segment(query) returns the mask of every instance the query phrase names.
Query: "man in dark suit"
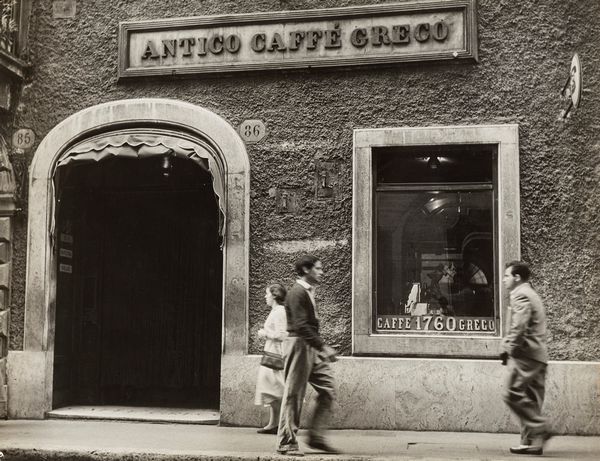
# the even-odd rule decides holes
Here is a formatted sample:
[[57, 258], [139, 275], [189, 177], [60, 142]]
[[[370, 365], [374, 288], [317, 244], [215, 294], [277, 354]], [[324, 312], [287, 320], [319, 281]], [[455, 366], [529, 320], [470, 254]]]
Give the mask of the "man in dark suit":
[[303, 452], [299, 448], [296, 433], [299, 426], [302, 407], [308, 382], [317, 392], [317, 406], [310, 427], [307, 443], [310, 448], [329, 453], [337, 453], [326, 441], [323, 434], [325, 420], [329, 413], [335, 396], [333, 377], [329, 363], [336, 360], [336, 351], [325, 343], [319, 334], [318, 312], [314, 293], [316, 286], [320, 284], [323, 273], [322, 262], [314, 256], [306, 255], [297, 260], [295, 267], [299, 278], [288, 292], [286, 300], [286, 310], [289, 336], [284, 342], [285, 365], [284, 369], [285, 383], [277, 437], [277, 452], [289, 455], [302, 456]]
[[546, 319], [544, 306], [539, 296], [528, 283], [531, 273], [529, 268], [524, 262], [512, 261], [506, 265], [503, 282], [510, 294], [511, 326], [504, 340], [502, 358], [504, 364], [508, 359], [508, 377], [504, 397], [504, 401], [518, 418], [521, 426], [521, 445], [510, 448], [511, 453], [519, 454], [542, 455], [544, 444], [550, 437], [548, 431], [546, 419], [541, 412], [545, 391], [545, 381], [548, 358], [546, 343]]

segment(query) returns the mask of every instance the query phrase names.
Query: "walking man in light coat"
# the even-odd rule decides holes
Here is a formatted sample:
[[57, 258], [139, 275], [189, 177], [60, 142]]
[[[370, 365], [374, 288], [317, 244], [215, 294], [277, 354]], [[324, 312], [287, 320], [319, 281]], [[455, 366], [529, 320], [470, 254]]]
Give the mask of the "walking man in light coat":
[[509, 448], [512, 454], [542, 455], [545, 442], [550, 438], [546, 420], [541, 411], [545, 392], [545, 382], [548, 357], [546, 342], [546, 319], [544, 306], [538, 294], [534, 291], [529, 282], [531, 273], [528, 265], [520, 261], [513, 261], [507, 264], [503, 279], [504, 286], [510, 292], [511, 324], [510, 329], [504, 340], [502, 358], [504, 364], [508, 359], [508, 376], [504, 396], [504, 400], [514, 414], [518, 417], [521, 428], [521, 445]]

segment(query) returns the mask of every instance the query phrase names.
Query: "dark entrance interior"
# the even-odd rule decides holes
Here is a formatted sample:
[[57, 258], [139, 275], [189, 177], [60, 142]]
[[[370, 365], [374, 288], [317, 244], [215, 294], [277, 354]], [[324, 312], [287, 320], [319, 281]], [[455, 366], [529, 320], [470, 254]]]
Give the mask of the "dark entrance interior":
[[210, 173], [191, 160], [175, 158], [130, 159], [115, 157], [98, 162], [74, 163], [59, 168], [55, 183], [57, 194], [56, 226], [54, 246], [57, 264], [57, 288], [53, 407], [68, 405], [114, 405], [219, 408], [221, 337], [222, 256], [219, 233], [219, 211]]

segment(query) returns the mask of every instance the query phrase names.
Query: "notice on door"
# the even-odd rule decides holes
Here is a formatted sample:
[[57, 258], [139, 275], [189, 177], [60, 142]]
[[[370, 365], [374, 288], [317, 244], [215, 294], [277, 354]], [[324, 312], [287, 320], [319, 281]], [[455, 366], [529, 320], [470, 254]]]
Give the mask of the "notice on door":
[[72, 272], [72, 265], [68, 264], [59, 264], [59, 272], [71, 274]]
[[211, 16], [121, 23], [119, 45], [119, 78], [154, 75], [169, 75], [282, 69], [368, 65], [434, 60], [477, 59], [477, 44], [475, 0], [424, 1], [356, 7], [219, 16]]

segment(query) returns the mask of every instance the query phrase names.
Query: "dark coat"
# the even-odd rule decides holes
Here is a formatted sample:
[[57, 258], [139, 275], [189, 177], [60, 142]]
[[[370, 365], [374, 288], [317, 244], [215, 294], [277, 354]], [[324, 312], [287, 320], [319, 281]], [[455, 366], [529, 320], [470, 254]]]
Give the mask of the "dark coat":
[[296, 282], [290, 289], [287, 294], [285, 306], [286, 310], [288, 326], [287, 328], [290, 335], [294, 335], [302, 338], [311, 346], [319, 350], [323, 348], [324, 342], [319, 334], [319, 321], [316, 316], [313, 304], [307, 291], [303, 286]]

